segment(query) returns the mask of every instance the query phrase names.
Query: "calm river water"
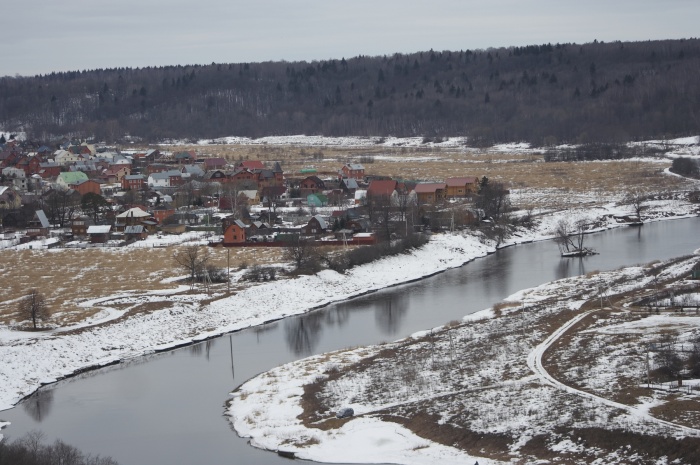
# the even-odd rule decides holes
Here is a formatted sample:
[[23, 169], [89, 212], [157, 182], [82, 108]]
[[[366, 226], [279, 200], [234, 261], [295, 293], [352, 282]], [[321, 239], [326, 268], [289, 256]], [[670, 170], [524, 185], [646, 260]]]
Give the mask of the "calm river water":
[[700, 217], [648, 224], [640, 228], [622, 228], [589, 236], [586, 244], [599, 251], [600, 255], [579, 259], [561, 259], [556, 244], [548, 241], [507, 248], [461, 267], [412, 284], [399, 286], [327, 307], [299, 317], [292, 317], [260, 327], [239, 332], [185, 348], [146, 357], [88, 373], [48, 386], [14, 408], [0, 413], [0, 419], [13, 423], [2, 432], [9, 438], [19, 437], [31, 430], [42, 430], [48, 442], [58, 438], [91, 454], [109, 455], [123, 465], [160, 464], [265, 464], [290, 462], [271, 453], [254, 449], [235, 434], [223, 412], [229, 392], [256, 374], [296, 359], [341, 348], [395, 340], [417, 331], [434, 327], [488, 307], [517, 291], [556, 279], [598, 270], [605, 270], [688, 254], [700, 247]]

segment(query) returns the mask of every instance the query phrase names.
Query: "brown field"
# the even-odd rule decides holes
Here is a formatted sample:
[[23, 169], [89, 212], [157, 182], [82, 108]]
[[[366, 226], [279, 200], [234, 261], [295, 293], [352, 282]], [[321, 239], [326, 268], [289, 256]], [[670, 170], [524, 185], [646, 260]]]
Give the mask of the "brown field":
[[[12, 276], [3, 285], [0, 301], [0, 324], [11, 324], [18, 320], [17, 300], [26, 294], [29, 289], [36, 288], [43, 294], [52, 313], [51, 324], [64, 326], [89, 317], [97, 311], [77, 306], [82, 301], [124, 293], [139, 293], [145, 291], [173, 289], [184, 282], [161, 282], [169, 278], [183, 277], [187, 274], [185, 270], [177, 268], [172, 256], [177, 247], [164, 248], [108, 249], [78, 249], [1, 251], [2, 259], [0, 270], [4, 276]], [[281, 248], [230, 248], [230, 266], [232, 271], [256, 263], [264, 264], [280, 262]], [[217, 267], [227, 269], [227, 250], [207, 248], [212, 258], [210, 263]], [[212, 287], [218, 291], [226, 291], [225, 285], [219, 284]]]

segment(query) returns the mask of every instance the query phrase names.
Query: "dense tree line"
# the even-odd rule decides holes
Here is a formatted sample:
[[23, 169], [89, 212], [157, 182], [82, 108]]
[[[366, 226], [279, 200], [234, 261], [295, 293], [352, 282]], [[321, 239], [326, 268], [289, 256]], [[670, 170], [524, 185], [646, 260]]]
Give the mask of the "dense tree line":
[[616, 142], [697, 134], [699, 129], [700, 87], [700, 39], [662, 41], [540, 45], [482, 50], [436, 51], [308, 62], [274, 62], [86, 70], [25, 77], [0, 77], [0, 126], [8, 130], [25, 129], [32, 138], [47, 141], [62, 135], [91, 137], [114, 143], [127, 134], [152, 141], [167, 138], [211, 138], [230, 135], [250, 136], [300, 134], [444, 137], [454, 135], [470, 135], [475, 143], [489, 144], [501, 141], [527, 141], [541, 146], [561, 143]]

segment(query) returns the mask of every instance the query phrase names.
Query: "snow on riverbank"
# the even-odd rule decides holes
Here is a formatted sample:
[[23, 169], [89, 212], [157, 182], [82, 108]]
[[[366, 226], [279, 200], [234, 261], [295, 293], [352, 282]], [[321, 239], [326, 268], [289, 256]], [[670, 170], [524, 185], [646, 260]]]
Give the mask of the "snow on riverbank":
[[[169, 303], [164, 309], [137, 315], [115, 324], [88, 329], [76, 334], [54, 334], [22, 339], [8, 337], [4, 331], [0, 335], [0, 411], [9, 408], [43, 384], [51, 382], [89, 367], [96, 367], [245, 328], [294, 314], [371, 291], [420, 278], [457, 266], [494, 250], [473, 237], [458, 235], [438, 235], [422, 248], [403, 255], [383, 259], [371, 264], [353, 269], [344, 275], [328, 270], [315, 275], [268, 283], [246, 289], [233, 296], [203, 306], [194, 298], [186, 300], [167, 295], [147, 295], [135, 297], [115, 297], [115, 302], [136, 303], [139, 299]], [[201, 300], [207, 296], [197, 296]]]
[[[249, 327], [390, 286], [422, 278], [458, 266], [493, 251], [495, 244], [466, 232], [431, 236], [430, 242], [421, 249], [352, 269], [343, 275], [327, 270], [315, 275], [267, 283], [248, 288], [231, 297], [215, 301], [207, 305], [200, 304], [209, 296], [179, 296], [145, 293], [133, 296], [122, 295], [106, 296], [93, 304], [107, 307], [112, 304], [162, 303], [161, 309], [145, 314], [138, 314], [113, 324], [87, 328], [72, 335], [59, 332], [36, 334], [19, 333], [0, 327], [0, 410], [8, 409], [41, 386], [85, 369], [97, 367], [186, 344]], [[551, 238], [558, 218], [581, 214], [606, 218], [601, 223], [605, 229], [617, 225], [614, 215], [629, 214], [630, 208], [621, 208], [611, 205], [594, 210], [585, 209], [549, 213], [541, 218], [540, 226], [535, 231], [523, 232], [505, 242], [502, 246]], [[687, 202], [666, 201], [652, 206], [645, 214], [660, 219], [669, 211], [678, 217], [696, 215], [695, 207]], [[112, 311], [98, 316], [106, 320], [119, 316]]]
[[[506, 299], [507, 304], [497, 312], [486, 310], [466, 317], [467, 324], [436, 328], [390, 343], [332, 352], [282, 365], [249, 380], [233, 392], [228, 411], [235, 430], [255, 447], [295, 454], [298, 458], [326, 462], [363, 463], [475, 463], [511, 463], [490, 460], [416, 436], [400, 423], [415, 424], [424, 435], [445, 439], [438, 430], [443, 424], [461, 431], [447, 442], [464, 437], [490, 437], [492, 441], [500, 440], [498, 449], [521, 459], [516, 463], [536, 463], [537, 452], [548, 458], [546, 447], [536, 452], [525, 447], [534, 437], [547, 438], [542, 442], [565, 463], [597, 463], [620, 464], [635, 462], [636, 451], [595, 448], [570, 431], [605, 429], [627, 441], [632, 434], [698, 438], [700, 431], [653, 416], [649, 410], [669, 400], [644, 397], [642, 405], [626, 405], [608, 399], [615, 396], [596, 385], [584, 390], [574, 386], [583, 382], [572, 375], [553, 377], [546, 369], [570, 367], [572, 371], [581, 370], [580, 362], [561, 365], [556, 360], [543, 367], [542, 357], [546, 348], [596, 309], [576, 313], [587, 299], [596, 298], [600, 281], [609, 283], [611, 295], [648, 287], [655, 278], [642, 267], [631, 268], [563, 279], [518, 292]], [[638, 359], [643, 358], [626, 339], [614, 339], [644, 326], [667, 332], [671, 321], [683, 331], [700, 327], [700, 319], [673, 315], [664, 316], [665, 326], [658, 328], [659, 316], [631, 318], [611, 310], [604, 315], [593, 318], [586, 339], [594, 332], [606, 349], [596, 356], [596, 367], [586, 369], [582, 379], [603, 380], [607, 387], [616, 387], [620, 377], [638, 378]], [[697, 258], [664, 265], [662, 279], [685, 276], [696, 262]], [[335, 420], [334, 413], [345, 407], [354, 408], [354, 418]], [[469, 442], [471, 449], [490, 455], [479, 443]], [[307, 385], [313, 385], [311, 398], [301, 398]], [[581, 356], [580, 352], [564, 350], [570, 357]], [[561, 382], [557, 378], [567, 379], [573, 386]]]

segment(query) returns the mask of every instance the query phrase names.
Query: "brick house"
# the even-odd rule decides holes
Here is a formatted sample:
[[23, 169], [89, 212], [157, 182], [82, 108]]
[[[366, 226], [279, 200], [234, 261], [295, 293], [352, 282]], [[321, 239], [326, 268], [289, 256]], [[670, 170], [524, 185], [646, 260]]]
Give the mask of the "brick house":
[[162, 206], [161, 207], [154, 208], [152, 212], [155, 219], [161, 225], [165, 219], [175, 214], [175, 209]]
[[325, 188], [325, 184], [321, 179], [316, 176], [309, 176], [301, 181], [300, 186], [300, 194], [302, 198], [306, 197], [310, 194], [314, 194], [323, 191]]
[[364, 179], [365, 174], [365, 170], [363, 165], [355, 163], [344, 164], [339, 173], [341, 178], [351, 178], [356, 180], [360, 180]]
[[71, 184], [69, 187], [74, 190], [78, 192], [82, 196], [88, 193], [93, 193], [101, 196], [101, 184], [94, 180], [88, 179], [86, 180], [82, 180], [75, 184]]
[[121, 186], [123, 190], [139, 190], [143, 189], [146, 184], [146, 176], [139, 174], [135, 175], [127, 175], [121, 178]]
[[247, 226], [240, 220], [229, 217], [222, 220], [224, 235], [223, 244], [238, 244], [246, 242], [246, 234]]

